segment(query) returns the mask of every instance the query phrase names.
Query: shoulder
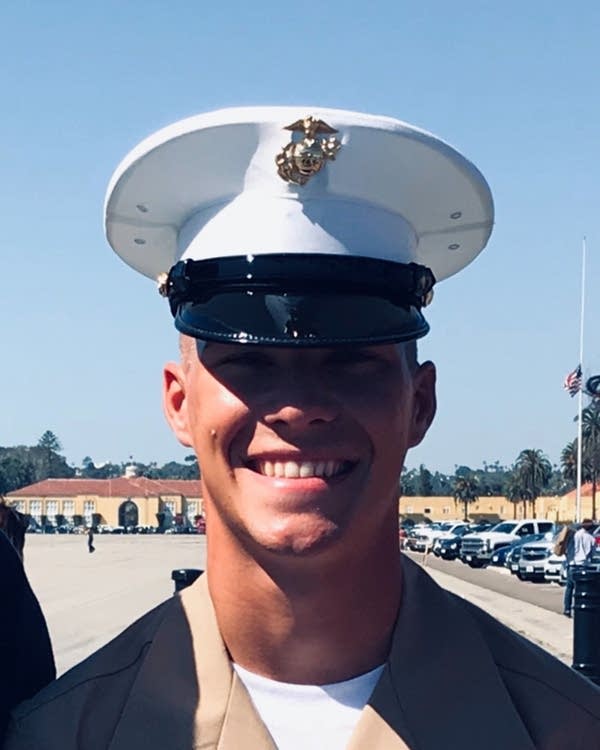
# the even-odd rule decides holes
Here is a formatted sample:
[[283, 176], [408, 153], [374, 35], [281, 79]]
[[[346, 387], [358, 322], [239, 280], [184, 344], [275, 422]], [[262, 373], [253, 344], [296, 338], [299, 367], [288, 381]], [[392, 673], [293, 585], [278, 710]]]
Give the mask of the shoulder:
[[[22, 703], [13, 711], [11, 728], [5, 749], [39, 747], [76, 747], [85, 746], [87, 750], [106, 747], [146, 654], [161, 623], [171, 610], [175, 599], [163, 603], [139, 619], [114, 639], [64, 675], [50, 684], [31, 699]], [[86, 728], [86, 706], [94, 705], [94, 728]], [[90, 732], [90, 740], [81, 744], [81, 736]], [[48, 744], [48, 736], [56, 737], [52, 745]], [[36, 738], [45, 738], [43, 744], [38, 745]]]
[[[555, 733], [565, 726], [565, 717], [569, 717], [568, 724], [572, 731], [577, 726], [583, 738], [589, 731], [600, 733], [600, 689], [591, 682], [544, 650], [502, 624], [479, 608], [460, 599], [460, 606], [464, 607], [475, 621], [488, 646], [503, 681], [515, 705], [534, 737], [545, 734], [552, 729], [552, 723], [556, 722]], [[565, 747], [577, 748], [572, 734]], [[546, 746], [540, 741], [541, 748]]]

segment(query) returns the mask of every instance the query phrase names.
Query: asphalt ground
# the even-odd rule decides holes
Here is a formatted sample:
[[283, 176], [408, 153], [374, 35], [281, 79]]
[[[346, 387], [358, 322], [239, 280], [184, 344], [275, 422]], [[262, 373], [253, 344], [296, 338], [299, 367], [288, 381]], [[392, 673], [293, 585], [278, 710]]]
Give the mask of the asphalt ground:
[[145, 613], [172, 595], [174, 590], [171, 571], [177, 568], [203, 568], [206, 560], [206, 538], [202, 535], [98, 535], [94, 537], [95, 553], [88, 553], [86, 535], [37, 535], [27, 534], [25, 549], [25, 567], [31, 584], [39, 600], [47, 621], [54, 649], [58, 675], [82, 660], [109, 641]]
[[[87, 548], [87, 537], [76, 535], [26, 535], [25, 566], [32, 586], [37, 595], [47, 620], [54, 648], [58, 674], [62, 673], [101, 647], [146, 612], [173, 594], [172, 570], [179, 568], [204, 568], [206, 557], [206, 537], [193, 535], [96, 535], [94, 543], [97, 550], [90, 555]], [[473, 570], [459, 563], [434, 560], [430, 555], [425, 568], [440, 585], [473, 602], [568, 663], [571, 649], [571, 622], [557, 613], [562, 591], [558, 588], [524, 583], [493, 570]], [[410, 555], [419, 562], [422, 556]]]
[[[472, 568], [458, 560], [450, 561], [444, 560], [430, 554], [427, 559], [425, 567], [432, 570], [438, 570], [459, 579], [540, 607], [561, 614], [563, 610], [563, 595], [564, 589], [556, 583], [536, 582], [521, 581], [506, 568], [493, 566], [476, 569]], [[409, 557], [417, 562], [422, 562], [423, 554], [406, 552]]]

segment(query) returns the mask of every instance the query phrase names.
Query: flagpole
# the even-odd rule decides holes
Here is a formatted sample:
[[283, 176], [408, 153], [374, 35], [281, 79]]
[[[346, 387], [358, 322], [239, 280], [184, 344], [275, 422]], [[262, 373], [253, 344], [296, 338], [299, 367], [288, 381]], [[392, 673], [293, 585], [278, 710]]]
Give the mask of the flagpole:
[[582, 381], [578, 393], [578, 426], [577, 471], [576, 507], [575, 520], [578, 524], [581, 520], [581, 496], [582, 474], [582, 422], [583, 400], [583, 368], [584, 326], [585, 294], [586, 247], [586, 238], [584, 237], [582, 243], [582, 265], [581, 288], [580, 332], [580, 340], [579, 363]]

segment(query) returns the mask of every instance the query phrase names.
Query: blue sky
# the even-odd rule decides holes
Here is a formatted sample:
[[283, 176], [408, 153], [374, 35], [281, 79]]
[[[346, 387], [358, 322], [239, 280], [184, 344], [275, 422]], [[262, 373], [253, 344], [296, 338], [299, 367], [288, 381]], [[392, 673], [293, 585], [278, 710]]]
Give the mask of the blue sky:
[[592, 2], [426, 2], [319, 3], [144, 1], [88, 3], [5, 0], [0, 11], [0, 89], [4, 97], [0, 120], [2, 258], [0, 404], [0, 445], [31, 444], [48, 428], [60, 436], [67, 459], [78, 464], [87, 453], [97, 460], [165, 461], [186, 455], [164, 424], [159, 401], [162, 362], [176, 354], [176, 338], [168, 310], [150, 282], [129, 270], [112, 252], [102, 236], [102, 203], [110, 174], [124, 155], [144, 136], [182, 117], [226, 105], [310, 103], [390, 115], [432, 131], [457, 147], [481, 169], [491, 185], [496, 205], [496, 226], [487, 250], [463, 272], [440, 285], [427, 315], [433, 330], [421, 346], [421, 354], [437, 362], [439, 373], [439, 411], [431, 433], [406, 463], [452, 472], [455, 464], [511, 463], [522, 448], [542, 448], [554, 462], [574, 432], [575, 402], [561, 389], [563, 377], [578, 361], [581, 241], [588, 236], [588, 293], [585, 366], [588, 374], [600, 372], [599, 333], [600, 235], [598, 220], [600, 6]]

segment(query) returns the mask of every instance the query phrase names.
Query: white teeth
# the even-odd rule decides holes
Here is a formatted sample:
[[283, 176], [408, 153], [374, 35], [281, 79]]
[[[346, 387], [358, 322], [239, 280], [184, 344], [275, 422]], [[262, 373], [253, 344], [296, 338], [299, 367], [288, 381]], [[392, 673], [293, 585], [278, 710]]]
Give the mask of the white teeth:
[[300, 466], [296, 463], [291, 461], [285, 462], [285, 478], [298, 478], [300, 475]]
[[258, 472], [268, 477], [285, 478], [298, 478], [325, 477], [329, 478], [336, 475], [344, 467], [344, 462], [332, 460], [315, 462], [305, 461], [299, 463], [294, 461], [281, 462], [263, 461], [259, 462], [257, 466]]

